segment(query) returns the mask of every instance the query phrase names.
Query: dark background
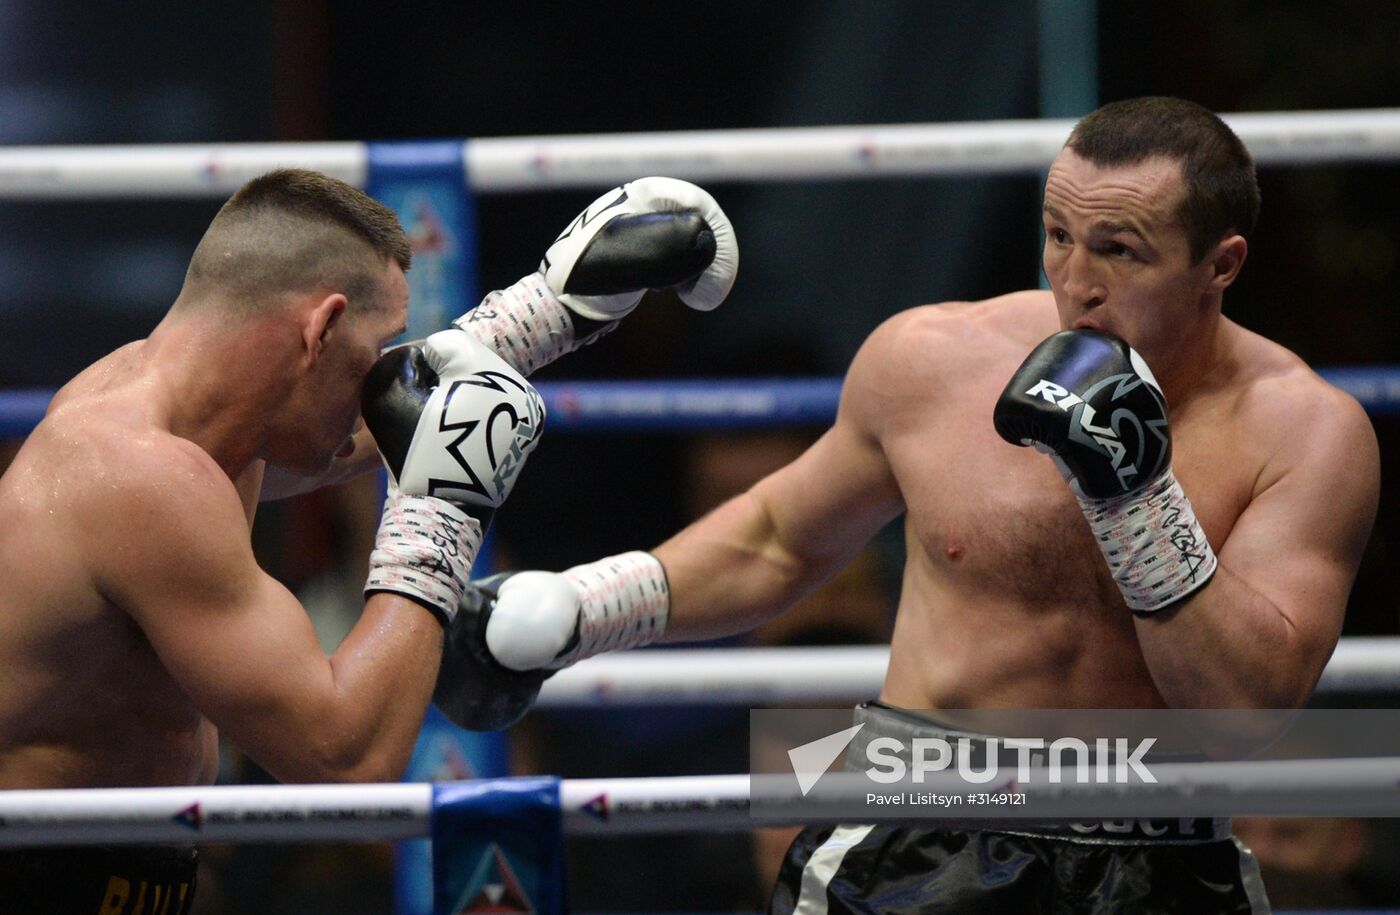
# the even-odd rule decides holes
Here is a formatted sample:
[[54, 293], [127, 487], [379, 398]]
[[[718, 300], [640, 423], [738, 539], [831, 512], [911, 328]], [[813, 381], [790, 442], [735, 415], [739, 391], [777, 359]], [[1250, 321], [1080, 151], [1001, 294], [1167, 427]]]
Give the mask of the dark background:
[[[558, 4], [253, 2], [66, 4], [0, 0], [0, 145], [432, 138], [1033, 118], [1039, 116], [1036, 6], [1033, 0], [980, 3], [808, 0]], [[989, 296], [1038, 283], [1038, 183], [1032, 178], [925, 179], [709, 187], [735, 222], [744, 256], [738, 284], [722, 310], [701, 317], [678, 307], [641, 309], [615, 335], [539, 377], [658, 377], [841, 373], [864, 336], [887, 316], [918, 303]], [[1222, 112], [1400, 107], [1400, 3], [1184, 2], [1099, 4], [1097, 37], [1099, 101], [1145, 94], [1180, 94]], [[150, 330], [175, 295], [189, 254], [218, 202], [0, 202], [0, 387], [56, 386], [93, 358]], [[1292, 349], [1312, 364], [1399, 363], [1397, 165], [1262, 170], [1264, 208], [1243, 276], [1227, 297], [1226, 315]], [[686, 518], [677, 491], [685, 439], [572, 435], [545, 441], [497, 528], [502, 545], [520, 565], [554, 568], [661, 540]], [[481, 288], [499, 288], [532, 269], [552, 237], [597, 191], [486, 195], [479, 200]], [[1347, 635], [1400, 632], [1400, 578], [1395, 569], [1400, 421], [1376, 418], [1386, 476], [1380, 516], [1349, 610]], [[265, 543], [295, 552], [296, 508], [283, 508], [260, 520], [268, 566], [294, 579], [298, 562]]]
[[[1028, 118], [1038, 116], [1037, 12], [1033, 0], [972, 3], [721, 0], [704, 4], [605, 2], [551, 6], [424, 3], [407, 9], [321, 2], [66, 4], [0, 0], [0, 144], [116, 143], [427, 138]], [[839, 373], [878, 321], [916, 303], [996, 294], [1038, 282], [1038, 184], [1030, 178], [924, 179], [711, 186], [736, 224], [744, 254], [740, 279], [726, 307], [704, 318], [674, 308], [639, 312], [608, 342], [543, 373], [542, 378]], [[1177, 93], [1223, 112], [1381, 107], [1400, 104], [1400, 3], [1104, 3], [1098, 11], [1098, 99]], [[118, 343], [144, 335], [175, 295], [188, 256], [217, 203], [0, 202], [0, 386], [54, 386]], [[1400, 323], [1394, 319], [1397, 267], [1396, 165], [1263, 169], [1264, 209], [1243, 276], [1227, 297], [1227, 315], [1295, 350], [1312, 365], [1400, 362]], [[626, 449], [580, 437], [546, 442], [501, 528], [527, 562], [552, 566], [663, 536], [676, 525], [666, 513], [668, 442]], [[529, 270], [562, 224], [597, 194], [592, 190], [488, 195], [480, 199], [482, 289], [501, 287]], [[1349, 621], [1351, 632], [1394, 632], [1400, 591], [1385, 559], [1397, 495], [1387, 487], [1381, 525]], [[654, 480], [658, 511], [625, 512], [625, 482]], [[564, 500], [545, 483], [566, 478], [586, 456], [600, 485], [575, 489]], [[548, 508], [553, 536], [537, 537], [536, 508]], [[1390, 470], [1394, 429], [1378, 422]]]

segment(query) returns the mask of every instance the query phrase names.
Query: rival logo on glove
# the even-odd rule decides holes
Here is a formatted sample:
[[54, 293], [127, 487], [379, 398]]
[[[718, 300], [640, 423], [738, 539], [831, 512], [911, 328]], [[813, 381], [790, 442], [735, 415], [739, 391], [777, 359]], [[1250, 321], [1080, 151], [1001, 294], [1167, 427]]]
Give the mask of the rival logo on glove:
[[[550, 250], [554, 249], [558, 243], [591, 224], [603, 214], [622, 205], [630, 198], [625, 185], [617, 190], [617, 196], [609, 200], [605, 197], [596, 201], [581, 213], [559, 234], [551, 245]], [[548, 250], [543, 258], [540, 272], [545, 274], [552, 264]]]
[[543, 400], [534, 388], [503, 372], [481, 369], [469, 378], [452, 382], [445, 397], [437, 431], [454, 437], [442, 447], [461, 469], [464, 479], [428, 478], [428, 494], [441, 498], [499, 506], [509, 492], [526, 458], [538, 442], [546, 415]]
[[[1028, 397], [1039, 397], [1071, 414], [1070, 439], [1107, 455], [1125, 491], [1131, 489], [1142, 471], [1141, 465], [1149, 455], [1149, 432], [1160, 441], [1154, 465], [1145, 471], [1146, 479], [1152, 479], [1161, 471], [1169, 440], [1163, 430], [1167, 427], [1166, 419], [1142, 421], [1135, 412], [1125, 408], [1114, 409], [1107, 426], [1095, 426], [1096, 409], [1085, 401], [1096, 397], [1106, 386], [1117, 385], [1109, 395], [1109, 401], [1114, 402], [1143, 385], [1157, 401], [1162, 400], [1154, 388], [1137, 375], [1125, 373], [1104, 378], [1090, 388], [1081, 396], [1056, 383], [1042, 379], [1024, 393]], [[1126, 423], [1133, 429], [1136, 446], [1131, 462], [1123, 463], [1131, 446], [1124, 441], [1123, 429]]]

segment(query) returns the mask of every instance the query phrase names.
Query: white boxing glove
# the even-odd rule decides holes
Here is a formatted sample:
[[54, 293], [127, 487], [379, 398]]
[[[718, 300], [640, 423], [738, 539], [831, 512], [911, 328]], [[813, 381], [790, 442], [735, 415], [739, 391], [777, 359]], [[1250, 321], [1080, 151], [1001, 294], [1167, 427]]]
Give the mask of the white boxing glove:
[[485, 641], [490, 654], [503, 666], [518, 671], [561, 668], [596, 654], [646, 645], [662, 637], [669, 612], [669, 595], [664, 568], [651, 553], [636, 551], [575, 567], [560, 573], [530, 571], [513, 574], [500, 583], [485, 628]]
[[634, 309], [648, 289], [673, 288], [686, 306], [703, 311], [713, 310], [727, 297], [737, 275], [738, 249], [731, 224], [710, 194], [692, 183], [665, 177], [650, 177], [634, 180], [601, 196], [575, 218], [547, 250], [539, 269], [550, 289], [575, 313], [597, 321], [617, 320]]
[[453, 501], [470, 509], [495, 509], [505, 501], [526, 458], [538, 443], [545, 417], [544, 402], [534, 387], [512, 367], [474, 337], [455, 327], [429, 336], [420, 346], [400, 346], [382, 356], [366, 380], [361, 408], [397, 489], [407, 494], [428, 495]]
[[729, 219], [709, 194], [693, 184], [668, 177], [640, 178], [606, 193], [575, 218], [548, 249], [538, 270], [505, 289], [490, 292], [476, 308], [452, 322], [472, 334], [525, 375], [595, 340], [615, 327], [617, 321], [634, 309], [648, 290], [673, 289], [690, 308], [707, 311], [719, 306], [732, 287], [738, 270], [738, 247]]
[[384, 353], [369, 372], [362, 394], [361, 410], [393, 480], [371, 558], [366, 594], [383, 591], [405, 595], [433, 611], [446, 626], [454, 619], [467, 587], [470, 569], [492, 515], [508, 495], [525, 460], [538, 441], [545, 417], [542, 399], [528, 381], [471, 335], [456, 328], [433, 335], [420, 345], [401, 346]]

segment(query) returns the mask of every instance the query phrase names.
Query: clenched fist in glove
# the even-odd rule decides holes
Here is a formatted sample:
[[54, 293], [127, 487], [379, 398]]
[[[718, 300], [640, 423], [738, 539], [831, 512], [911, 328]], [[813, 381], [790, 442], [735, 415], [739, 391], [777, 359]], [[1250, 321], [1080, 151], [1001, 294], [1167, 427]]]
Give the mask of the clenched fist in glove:
[[1098, 331], [1080, 330], [1059, 332], [1044, 340], [1025, 360], [999, 398], [994, 413], [995, 428], [1004, 439], [1016, 445], [1030, 445], [1050, 455], [1077, 498], [1129, 608], [1140, 613], [1153, 612], [1188, 597], [1211, 580], [1218, 562], [1170, 465], [1171, 443], [1165, 398], [1145, 361], [1121, 339]]
[[457, 615], [447, 630], [442, 661], [432, 701], [446, 717], [459, 726], [472, 731], [495, 731], [505, 729], [520, 719], [534, 703], [543, 683], [554, 670], [519, 671], [503, 667], [486, 648], [486, 627], [496, 604], [499, 586], [511, 577], [510, 572], [471, 582]]
[[392, 484], [373, 553], [366, 592], [391, 591], [410, 597], [436, 613], [445, 626], [450, 624], [464, 595], [472, 563], [494, 510], [503, 503], [541, 432], [545, 415], [543, 401], [527, 380], [471, 335], [454, 328], [430, 336], [420, 345], [400, 346], [382, 355], [367, 377], [362, 394], [362, 413], [389, 470]]
[[479, 306], [453, 322], [479, 338], [525, 375], [600, 337], [637, 306], [648, 290], [672, 289], [688, 307], [704, 311], [715, 309], [728, 295], [739, 267], [737, 241], [728, 219], [709, 193], [687, 182], [662, 176], [634, 180], [601, 196], [573, 220], [547, 250], [538, 270], [506, 289], [489, 293]]
[[472, 730], [496, 730], [509, 726], [525, 714], [533, 703], [543, 681], [557, 669], [602, 652], [641, 646], [661, 638], [669, 613], [669, 595], [664, 568], [651, 554], [637, 551], [574, 567], [562, 573], [531, 571], [503, 574], [472, 583], [448, 638], [454, 649], [446, 653], [435, 702], [453, 721]]

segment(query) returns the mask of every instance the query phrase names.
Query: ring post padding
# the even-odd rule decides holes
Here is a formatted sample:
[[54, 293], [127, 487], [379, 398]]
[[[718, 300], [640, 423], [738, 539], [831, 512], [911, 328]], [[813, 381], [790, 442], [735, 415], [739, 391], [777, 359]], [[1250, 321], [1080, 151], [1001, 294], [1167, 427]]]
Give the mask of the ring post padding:
[[[455, 781], [479, 778], [500, 778], [509, 775], [509, 749], [505, 735], [499, 732], [470, 732], [457, 727], [431, 704], [426, 713], [404, 780], [417, 783]], [[394, 856], [394, 882], [395, 912], [399, 915], [427, 915], [432, 909], [434, 892], [433, 861], [430, 844], [425, 841], [415, 840], [398, 843]]]
[[469, 911], [527, 911], [547, 915], [562, 915], [566, 907], [563, 840], [559, 779], [552, 776], [441, 784], [434, 787], [431, 826], [433, 849], [434, 912], [438, 915]]
[[[477, 224], [475, 198], [466, 179], [464, 144], [461, 140], [414, 142], [380, 142], [367, 144], [366, 192], [395, 211], [411, 246], [412, 266], [406, 275], [411, 294], [405, 339], [420, 339], [441, 329], [475, 302], [477, 283]], [[406, 779], [422, 781], [438, 778], [494, 777], [506, 775], [506, 746], [502, 734], [467, 734], [430, 708]], [[418, 913], [428, 911], [432, 871], [427, 850], [421, 843], [405, 843], [396, 852], [395, 891], [401, 913]]]
[[410, 310], [406, 339], [420, 339], [447, 326], [449, 322], [475, 304], [477, 291], [477, 221], [475, 199], [467, 180], [463, 140], [421, 142], [381, 142], [368, 144], [367, 192], [396, 212], [411, 245], [413, 264], [407, 275], [410, 291]]

